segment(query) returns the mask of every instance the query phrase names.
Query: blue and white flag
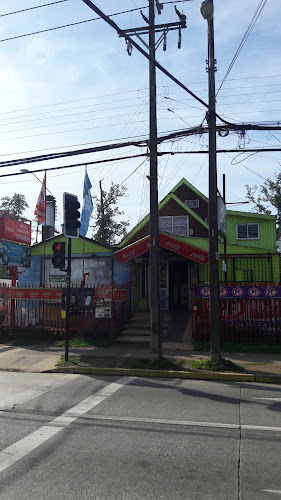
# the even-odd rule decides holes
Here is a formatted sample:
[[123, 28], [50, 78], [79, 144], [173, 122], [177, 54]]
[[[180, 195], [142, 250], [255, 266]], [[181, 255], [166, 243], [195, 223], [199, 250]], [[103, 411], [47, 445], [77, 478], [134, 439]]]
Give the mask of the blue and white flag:
[[79, 235], [82, 236], [86, 236], [86, 234], [88, 230], [90, 218], [93, 210], [93, 203], [90, 190], [92, 186], [86, 170], [85, 175], [84, 181], [83, 198], [83, 205], [81, 217], [81, 225], [79, 231]]

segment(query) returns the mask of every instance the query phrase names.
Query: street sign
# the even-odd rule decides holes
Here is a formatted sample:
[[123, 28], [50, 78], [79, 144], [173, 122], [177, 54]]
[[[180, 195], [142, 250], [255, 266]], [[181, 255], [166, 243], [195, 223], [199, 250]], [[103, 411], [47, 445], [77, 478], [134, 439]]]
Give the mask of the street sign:
[[49, 280], [50, 284], [52, 282], [67, 282], [67, 275], [49, 275]]

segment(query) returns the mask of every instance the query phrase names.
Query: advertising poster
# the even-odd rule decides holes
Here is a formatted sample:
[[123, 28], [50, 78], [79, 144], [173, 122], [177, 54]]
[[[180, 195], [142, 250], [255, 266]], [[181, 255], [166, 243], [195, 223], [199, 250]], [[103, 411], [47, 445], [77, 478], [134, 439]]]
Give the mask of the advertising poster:
[[31, 260], [31, 256], [30, 247], [9, 243], [0, 240], [0, 264], [7, 266], [30, 267]]

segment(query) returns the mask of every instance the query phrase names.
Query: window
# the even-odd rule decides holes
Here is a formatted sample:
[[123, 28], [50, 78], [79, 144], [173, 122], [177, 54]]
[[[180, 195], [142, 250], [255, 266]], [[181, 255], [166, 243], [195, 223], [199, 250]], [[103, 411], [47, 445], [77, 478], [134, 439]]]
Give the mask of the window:
[[192, 209], [194, 208], [198, 208], [199, 206], [199, 199], [194, 199], [192, 200], [185, 200], [184, 202], [188, 207]]
[[164, 217], [159, 217], [159, 230], [168, 233], [172, 235], [184, 236], [188, 236], [189, 234], [189, 230], [188, 217], [186, 216], [162, 216]]
[[236, 238], [239, 239], [259, 239], [259, 224], [255, 223], [249, 224], [237, 224], [236, 227]]

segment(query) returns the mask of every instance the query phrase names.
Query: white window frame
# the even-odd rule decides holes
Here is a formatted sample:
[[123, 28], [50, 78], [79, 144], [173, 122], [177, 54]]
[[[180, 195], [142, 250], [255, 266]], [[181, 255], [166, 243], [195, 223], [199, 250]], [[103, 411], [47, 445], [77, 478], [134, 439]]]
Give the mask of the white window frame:
[[[167, 233], [176, 236], [189, 236], [189, 217], [180, 215], [181, 216], [159, 216], [159, 220], [162, 219], [171, 219], [172, 221], [172, 231], [171, 233]], [[186, 235], [180, 234], [181, 235], [174, 233], [174, 220], [178, 218], [185, 219], [186, 219]], [[160, 223], [159, 226], [159, 230], [161, 231], [160, 227]], [[166, 231], [165, 231], [162, 229], [163, 232], [168, 232]]]
[[[259, 223], [237, 223], [236, 226], [236, 239], [239, 240], [259, 240], [260, 238], [260, 228]], [[240, 225], [247, 226], [247, 237], [243, 238], [239, 237], [238, 234], [238, 226], [242, 226]], [[258, 232], [258, 236], [256, 237], [249, 237], [249, 232], [248, 228], [250, 225], [254, 225], [257, 226]]]
[[[197, 208], [199, 208], [199, 199], [189, 199], [184, 201], [185, 205], [189, 207], [188, 208], [192, 209]], [[189, 206], [188, 202], [192, 202], [193, 206]]]

